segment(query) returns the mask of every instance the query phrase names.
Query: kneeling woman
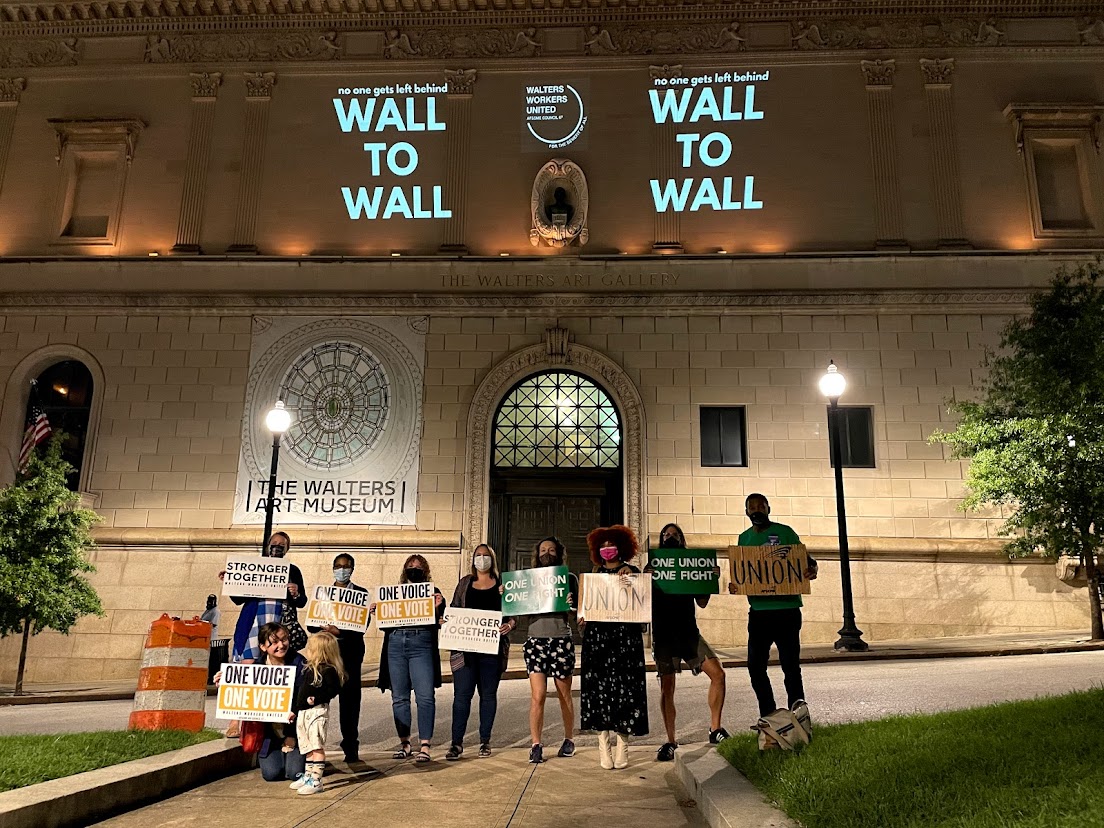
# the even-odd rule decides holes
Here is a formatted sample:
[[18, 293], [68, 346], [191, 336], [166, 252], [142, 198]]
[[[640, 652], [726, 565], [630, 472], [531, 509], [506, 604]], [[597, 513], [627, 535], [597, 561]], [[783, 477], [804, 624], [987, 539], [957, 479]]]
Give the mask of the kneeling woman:
[[[581, 729], [598, 731], [600, 765], [604, 768], [625, 768], [628, 764], [628, 740], [630, 736], [642, 736], [648, 734], [648, 718], [644, 653], [641, 624], [635, 623], [580, 621], [583, 633], [581, 704]], [[594, 530], [586, 537], [595, 574], [612, 577], [641, 571], [628, 563], [637, 555], [637, 541], [628, 526], [616, 525]], [[611, 746], [611, 738], [617, 741]]]

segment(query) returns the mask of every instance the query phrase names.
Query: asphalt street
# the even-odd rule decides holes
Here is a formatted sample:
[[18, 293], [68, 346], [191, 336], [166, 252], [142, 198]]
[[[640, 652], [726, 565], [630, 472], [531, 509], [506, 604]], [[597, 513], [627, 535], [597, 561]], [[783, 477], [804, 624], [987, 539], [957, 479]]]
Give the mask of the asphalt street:
[[[1057, 654], [805, 665], [804, 670], [806, 693], [816, 722], [828, 723], [881, 718], [890, 715], [941, 711], [1091, 688], [1104, 683], [1104, 651]], [[7, 734], [66, 732], [125, 728], [132, 705], [127, 701], [0, 707], [0, 732]], [[493, 743], [497, 747], [520, 747], [528, 745], [528, 683], [521, 679], [502, 683]], [[705, 741], [708, 725], [706, 698], [708, 679], [682, 674], [677, 688], [678, 738], [684, 744]], [[373, 688], [364, 688], [361, 722], [362, 753], [390, 752], [395, 746], [390, 697]], [[756, 708], [744, 669], [726, 670], [728, 691], [723, 723], [733, 732], [748, 727], [756, 717]], [[449, 740], [452, 700], [452, 684], [446, 684], [436, 694], [436, 753], [442, 754]], [[658, 682], [653, 672], [648, 675], [651, 734], [638, 741], [656, 745], [664, 741], [658, 701]], [[556, 747], [563, 738], [558, 704], [551, 693], [546, 708], [545, 744]], [[466, 743], [470, 748], [476, 741], [478, 698], [474, 702]], [[335, 746], [339, 738], [335, 708], [331, 717], [330, 739]], [[781, 671], [770, 667], [777, 694], [782, 694]], [[213, 718], [214, 702], [210, 698], [208, 724], [222, 725]], [[576, 724], [578, 720], [578, 676], [575, 681]], [[579, 745], [591, 744], [593, 737], [582, 736]]]

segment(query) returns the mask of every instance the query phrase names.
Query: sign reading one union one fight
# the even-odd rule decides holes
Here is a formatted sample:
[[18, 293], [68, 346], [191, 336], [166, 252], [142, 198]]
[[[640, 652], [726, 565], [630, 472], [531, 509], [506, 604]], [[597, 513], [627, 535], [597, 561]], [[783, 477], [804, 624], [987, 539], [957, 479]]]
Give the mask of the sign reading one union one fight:
[[425, 342], [425, 317], [347, 318], [279, 317], [255, 320], [235, 498], [234, 523], [264, 524], [273, 441], [264, 418], [277, 400], [283, 401], [293, 420], [281, 442], [277, 485], [273, 493], [275, 522], [310, 524], [411, 524], [415, 522]]

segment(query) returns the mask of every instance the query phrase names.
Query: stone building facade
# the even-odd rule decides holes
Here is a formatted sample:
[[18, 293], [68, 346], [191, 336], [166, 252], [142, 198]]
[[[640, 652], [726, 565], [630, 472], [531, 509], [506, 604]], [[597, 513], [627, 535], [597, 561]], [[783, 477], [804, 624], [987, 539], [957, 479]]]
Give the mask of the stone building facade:
[[[1002, 558], [999, 513], [961, 513], [963, 466], [927, 437], [950, 424], [945, 401], [974, 393], [984, 350], [1057, 267], [1087, 261], [1104, 248], [1100, 115], [1104, 112], [1104, 23], [1096, 3], [936, 4], [868, 4], [834, 16], [815, 3], [733, 3], [703, 6], [346, 3], [0, 3], [0, 483], [13, 479], [32, 380], [73, 362], [87, 370], [77, 487], [103, 517], [93, 558], [106, 617], [82, 621], [69, 638], [45, 633], [31, 644], [28, 681], [105, 680], [135, 676], [146, 626], [157, 614], [198, 615], [227, 554], [258, 548], [268, 453], [262, 417], [277, 396], [289, 397], [297, 422], [282, 452], [279, 523], [308, 582], [323, 583], [338, 550], [355, 554], [359, 584], [393, 582], [407, 553], [425, 553], [446, 593], [464, 569], [472, 545], [489, 538], [507, 566], [525, 567], [531, 541], [554, 531], [567, 537], [576, 569], [586, 528], [620, 519], [651, 539], [673, 519], [696, 547], [725, 549], [745, 526], [743, 496], [761, 490], [824, 562], [806, 608], [807, 640], [833, 641], [841, 613], [833, 481], [819, 377], [832, 359], [850, 383], [841, 403], [855, 411], [846, 476], [857, 617], [869, 640], [1084, 627], [1086, 596], [1057, 582], [1050, 563]], [[702, 614], [702, 631], [717, 647], [740, 643], [746, 602], [722, 596]], [[0, 681], [14, 673], [15, 641], [0, 643]]]

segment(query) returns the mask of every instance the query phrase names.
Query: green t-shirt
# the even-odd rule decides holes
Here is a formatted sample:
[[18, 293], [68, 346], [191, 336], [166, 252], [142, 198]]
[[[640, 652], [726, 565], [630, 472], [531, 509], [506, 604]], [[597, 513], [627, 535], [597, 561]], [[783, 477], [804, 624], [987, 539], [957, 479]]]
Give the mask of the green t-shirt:
[[[740, 534], [738, 542], [740, 546], [758, 546], [770, 544], [780, 545], [801, 544], [800, 538], [792, 528], [786, 525], [772, 522], [762, 532], [753, 526]], [[802, 596], [800, 594], [783, 596], [747, 596], [751, 608], [755, 610], [768, 610], [798, 608], [803, 607]]]

